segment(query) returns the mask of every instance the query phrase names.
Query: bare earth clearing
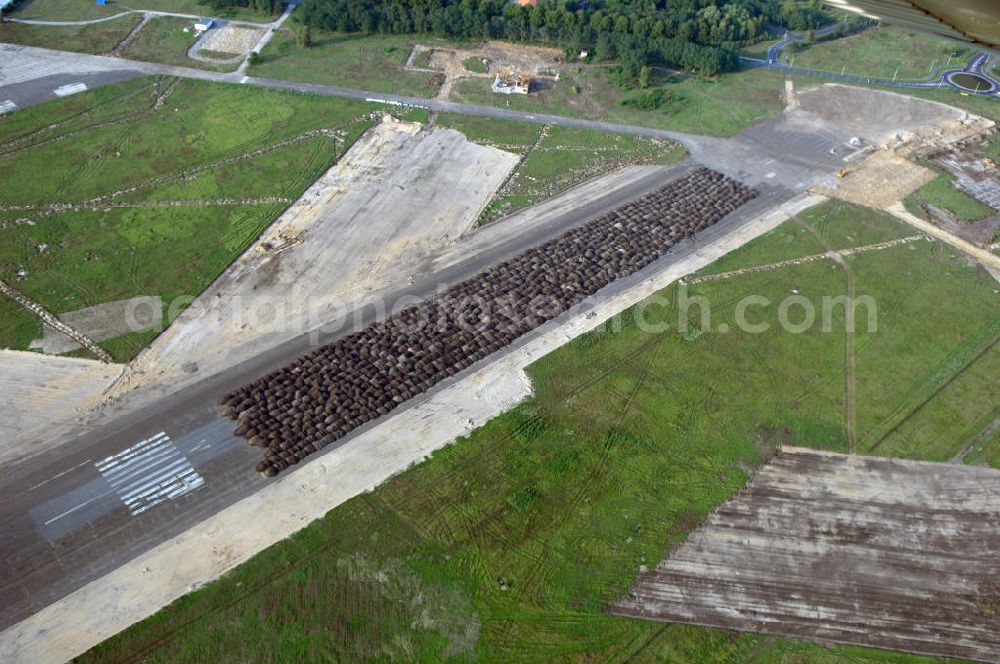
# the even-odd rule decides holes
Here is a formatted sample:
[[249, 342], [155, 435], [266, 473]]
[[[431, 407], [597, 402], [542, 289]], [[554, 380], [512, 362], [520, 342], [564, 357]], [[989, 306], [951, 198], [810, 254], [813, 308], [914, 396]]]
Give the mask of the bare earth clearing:
[[7, 350], [0, 350], [0, 412], [4, 413], [0, 421], [0, 438], [6, 442], [0, 448], [0, 464], [6, 465], [18, 458], [31, 454], [36, 446], [44, 449], [46, 445], [45, 437], [35, 441], [38, 445], [22, 445], [12, 444], [19, 436], [45, 427], [52, 419], [54, 413], [72, 418], [80, 409], [88, 407], [99, 398], [104, 390], [121, 372], [122, 365], [106, 364], [91, 360], [46, 356], [36, 353]]

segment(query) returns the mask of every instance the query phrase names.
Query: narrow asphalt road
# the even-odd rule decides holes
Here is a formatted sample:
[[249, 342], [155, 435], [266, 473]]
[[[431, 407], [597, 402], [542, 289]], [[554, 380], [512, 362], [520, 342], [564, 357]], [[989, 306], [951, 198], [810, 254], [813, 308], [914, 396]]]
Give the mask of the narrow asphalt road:
[[[984, 72], [992, 56], [987, 52], [979, 53], [971, 57], [962, 67], [938, 69], [920, 80], [891, 79], [833, 72], [802, 67], [795, 67], [788, 59], [784, 52], [792, 43], [802, 42], [805, 38], [805, 33], [785, 32], [783, 39], [770, 47], [766, 59], [740, 56], [740, 63], [747, 67], [771, 69], [789, 74], [813, 77], [843, 82], [903, 88], [945, 88], [957, 90], [964, 93], [982, 95], [1000, 99], [1000, 83]], [[978, 75], [991, 86], [987, 89], [976, 91], [955, 83], [953, 79], [955, 75], [963, 73]], [[835, 24], [814, 31], [817, 38], [832, 33], [839, 26]]]

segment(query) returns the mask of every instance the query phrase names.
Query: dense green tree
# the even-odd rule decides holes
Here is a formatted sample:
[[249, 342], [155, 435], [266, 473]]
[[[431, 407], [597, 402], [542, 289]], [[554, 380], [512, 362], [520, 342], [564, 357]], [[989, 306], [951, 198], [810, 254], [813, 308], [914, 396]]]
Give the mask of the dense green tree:
[[[503, 0], [304, 0], [298, 12], [300, 20], [314, 27], [343, 32], [376, 32], [390, 34], [428, 33], [444, 37], [464, 39], [493, 39], [541, 43], [559, 47], [570, 53], [592, 49], [597, 60], [619, 60], [623, 79], [638, 85], [642, 68], [657, 63], [680, 68], [705, 76], [732, 70], [738, 65], [737, 48], [760, 39], [765, 21], [783, 23], [794, 29], [813, 29], [830, 20], [822, 11], [800, 3], [771, 0], [540, 0], [538, 7], [522, 6]], [[209, 0], [222, 3], [269, 2], [274, 0]]]

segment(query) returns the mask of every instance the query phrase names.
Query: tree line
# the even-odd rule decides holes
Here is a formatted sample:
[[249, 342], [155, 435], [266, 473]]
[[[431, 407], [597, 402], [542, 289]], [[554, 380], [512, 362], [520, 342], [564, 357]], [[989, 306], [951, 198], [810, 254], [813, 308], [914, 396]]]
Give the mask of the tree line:
[[329, 31], [392, 34], [431, 34], [445, 38], [474, 40], [497, 39], [516, 42], [530, 42], [562, 47], [571, 56], [588, 49], [597, 60], [618, 59], [625, 77], [637, 81], [643, 67], [652, 64], [674, 66], [705, 76], [733, 70], [738, 65], [737, 49], [762, 37], [765, 22], [779, 23], [795, 29], [815, 28], [830, 20], [821, 10], [801, 2], [754, 0], [540, 0], [537, 7], [512, 4], [506, 0], [305, 0], [297, 11], [298, 19], [311, 26]]

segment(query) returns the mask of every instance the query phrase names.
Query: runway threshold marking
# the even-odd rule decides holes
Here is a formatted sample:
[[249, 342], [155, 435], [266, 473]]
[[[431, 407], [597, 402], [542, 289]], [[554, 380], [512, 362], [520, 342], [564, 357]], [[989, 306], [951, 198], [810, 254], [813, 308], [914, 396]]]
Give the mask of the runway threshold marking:
[[7, 100], [0, 103], [0, 114], [12, 111], [16, 109], [17, 105], [11, 100]]
[[61, 97], [75, 94], [86, 91], [88, 89], [86, 83], [78, 82], [61, 86], [53, 90], [54, 94]]
[[188, 459], [179, 451], [164, 431], [145, 439], [118, 453], [99, 461], [95, 465], [133, 516], [138, 515], [150, 508], [169, 499], [175, 499], [203, 485], [205, 481], [194, 469]]

